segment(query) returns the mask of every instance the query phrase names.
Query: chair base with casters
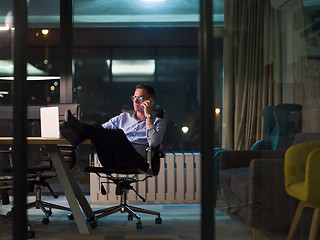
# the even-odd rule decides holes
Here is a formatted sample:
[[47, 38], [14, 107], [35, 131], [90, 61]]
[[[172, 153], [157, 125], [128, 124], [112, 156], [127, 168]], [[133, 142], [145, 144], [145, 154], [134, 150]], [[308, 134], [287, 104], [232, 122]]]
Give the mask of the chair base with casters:
[[[28, 174], [30, 179], [29, 186], [29, 190], [30, 192], [34, 191], [35, 193], [35, 201], [27, 204], [26, 207], [28, 209], [35, 207], [37, 209], [41, 209], [45, 216], [41, 221], [44, 224], [49, 224], [50, 222], [49, 218], [52, 214], [52, 209], [56, 209], [63, 210], [70, 212], [67, 216], [68, 220], [73, 220], [74, 218], [70, 208], [43, 201], [41, 198], [42, 194], [41, 187], [46, 187], [54, 198], [58, 198], [58, 196], [52, 189], [47, 180], [57, 177], [56, 172], [52, 172], [52, 165], [46, 150], [43, 145], [41, 149], [43, 154], [43, 158], [42, 162], [38, 165], [34, 167], [30, 167], [28, 170], [32, 174]], [[75, 150], [72, 146], [66, 145], [59, 145], [59, 148], [69, 167], [72, 168], [75, 163]], [[12, 215], [13, 210], [7, 214]], [[35, 186], [35, 192], [34, 190]]]
[[[34, 183], [36, 184], [36, 188], [35, 192], [36, 200], [33, 202], [27, 204], [26, 207], [28, 209], [35, 207], [37, 209], [41, 209], [43, 213], [47, 216], [40, 221], [44, 224], [49, 224], [50, 222], [49, 218], [52, 214], [52, 209], [56, 209], [68, 211], [70, 212], [70, 214], [68, 214], [68, 219], [73, 220], [73, 215], [71, 214], [71, 210], [71, 209], [66, 207], [47, 202], [43, 201], [41, 198], [42, 194], [41, 193], [41, 186], [47, 187], [51, 193], [54, 198], [58, 198], [58, 195], [55, 193], [53, 191], [49, 184], [45, 182], [46, 178], [42, 175], [41, 178], [36, 179], [41, 182]], [[11, 211], [6, 214], [10, 217], [13, 213], [13, 208]], [[53, 176], [49, 176], [50, 174], [46, 177], [50, 178]]]
[[[85, 171], [88, 172], [97, 174], [99, 178], [105, 178], [110, 181], [101, 182], [101, 194], [106, 196], [106, 191], [103, 185], [105, 183], [113, 183], [116, 185], [116, 189], [115, 194], [120, 196], [120, 204], [115, 206], [95, 211], [94, 210], [95, 218], [97, 219], [119, 212], [124, 213], [128, 213], [128, 220], [133, 220], [135, 217], [138, 221], [136, 225], [137, 229], [142, 229], [142, 224], [140, 216], [136, 213], [144, 213], [149, 214], [156, 215], [155, 222], [157, 224], [161, 224], [162, 220], [159, 212], [149, 210], [140, 208], [133, 206], [127, 204], [127, 194], [129, 190], [133, 190], [142, 201], [145, 202], [145, 199], [130, 185], [140, 181], [144, 181], [148, 178], [158, 176], [160, 169], [160, 159], [164, 157], [164, 154], [161, 150], [160, 152], [159, 147], [149, 147], [146, 149], [147, 159], [148, 164], [149, 162], [149, 167], [147, 170], [137, 169], [113, 169], [101, 167], [96, 167], [92, 166], [94, 161], [94, 155], [91, 151], [91, 166], [85, 168]], [[139, 175], [143, 174], [146, 176], [143, 179], [139, 180]], [[92, 227], [96, 227], [96, 220], [90, 224]], [[155, 156], [151, 157], [151, 151], [154, 151], [154, 155]], [[116, 176], [112, 175], [116, 173]]]
[[[109, 180], [116, 185], [116, 195], [120, 196], [120, 204], [118, 205], [102, 209], [95, 211], [94, 212], [96, 219], [99, 219], [106, 216], [119, 212], [124, 213], [128, 213], [128, 220], [133, 220], [133, 218], [137, 218], [136, 228], [141, 230], [142, 226], [141, 217], [136, 213], [142, 213], [156, 215], [155, 222], [157, 224], [161, 224], [162, 220], [159, 212], [149, 210], [133, 206], [127, 204], [127, 194], [129, 190], [133, 190], [142, 201], [145, 202], [145, 199], [130, 185], [139, 181], [143, 181], [147, 178], [152, 176], [147, 175], [145, 179], [138, 181], [137, 174], [141, 170], [127, 169], [129, 170], [123, 169], [122, 170], [116, 169], [115, 170], [109, 169], [105, 169], [101, 167], [87, 167], [86, 170], [88, 172], [95, 173], [101, 178], [105, 178]], [[116, 172], [119, 174], [133, 174], [133, 177], [115, 177], [111, 175], [111, 174]], [[110, 183], [108, 182], [101, 182], [101, 194], [105, 195], [106, 191], [103, 185], [105, 183]], [[91, 227], [95, 227], [96, 223], [97, 222], [93, 222]], [[102, 176], [101, 174], [106, 174], [106, 176]]]
[[[52, 214], [52, 208], [61, 210], [70, 211], [71, 213], [71, 209], [66, 207], [57, 205], [52, 203], [46, 202], [41, 200], [41, 188], [40, 184], [37, 184], [36, 191], [36, 200], [33, 202], [27, 204], [27, 209], [35, 207], [37, 209], [41, 209], [46, 216], [46, 217], [41, 220], [41, 221], [43, 224], [47, 224], [50, 222], [49, 218]], [[55, 193], [53, 191], [49, 184], [47, 182], [43, 182], [43, 186], [47, 187], [53, 196], [54, 198], [58, 198], [58, 195]], [[68, 218], [72, 218], [73, 217], [69, 217], [72, 214], [69, 214], [68, 217]]]

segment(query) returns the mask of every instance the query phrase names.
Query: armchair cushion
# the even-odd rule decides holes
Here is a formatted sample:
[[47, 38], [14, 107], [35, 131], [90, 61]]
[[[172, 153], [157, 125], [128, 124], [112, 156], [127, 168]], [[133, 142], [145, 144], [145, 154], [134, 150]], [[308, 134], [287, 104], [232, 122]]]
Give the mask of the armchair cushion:
[[[234, 168], [223, 171], [225, 172], [222, 173], [224, 174], [220, 174], [220, 184], [224, 186], [225, 190], [229, 191], [233, 191], [232, 188], [232, 184], [236, 183], [235, 182], [234, 176], [243, 175], [241, 176], [245, 175], [248, 176], [248, 168]], [[236, 185], [238, 185], [237, 183]]]
[[247, 168], [241, 168], [241, 171], [236, 174], [233, 174], [231, 177], [231, 184], [230, 189], [237, 197], [240, 201], [244, 203], [248, 203], [248, 198], [249, 180], [248, 176], [249, 172], [249, 169]]
[[[285, 150], [260, 150], [255, 151], [251, 150], [233, 150], [229, 151], [225, 151], [221, 152], [220, 165], [220, 171], [222, 171], [226, 169], [234, 168], [249, 167], [249, 165], [252, 159], [263, 158], [284, 158], [285, 152]], [[221, 172], [220, 175], [221, 177]]]

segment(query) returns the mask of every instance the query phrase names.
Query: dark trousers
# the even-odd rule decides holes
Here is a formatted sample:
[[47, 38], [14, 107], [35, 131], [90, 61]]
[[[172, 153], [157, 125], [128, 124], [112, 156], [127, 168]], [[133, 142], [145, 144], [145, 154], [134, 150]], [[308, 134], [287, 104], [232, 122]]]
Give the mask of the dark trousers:
[[148, 165], [145, 160], [134, 148], [124, 133], [121, 129], [104, 129], [99, 123], [93, 122], [86, 126], [84, 133], [85, 137], [91, 139], [94, 143], [99, 160], [103, 167], [108, 168], [116, 168], [120, 169], [131, 168], [138, 168], [147, 169]]

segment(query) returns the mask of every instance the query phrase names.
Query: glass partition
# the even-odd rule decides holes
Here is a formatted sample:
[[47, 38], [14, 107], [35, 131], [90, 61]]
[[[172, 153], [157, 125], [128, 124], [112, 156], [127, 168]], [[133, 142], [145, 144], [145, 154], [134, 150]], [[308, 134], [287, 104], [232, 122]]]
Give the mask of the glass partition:
[[[215, 203], [215, 225], [216, 239], [256, 238], [267, 239], [286, 239], [296, 210], [299, 199], [290, 196], [285, 187], [285, 152], [295, 143], [312, 140], [318, 140], [319, 122], [319, 19], [320, 6], [317, 0], [261, 1], [219, 1], [213, 0], [213, 51], [209, 53], [213, 55], [214, 107], [208, 114], [213, 114], [215, 119], [213, 160], [215, 166], [213, 191], [217, 191], [217, 199]], [[200, 10], [200, 0], [180, 1], [143, 1], [119, 0], [105, 1], [73, 0], [73, 32], [72, 65], [72, 86], [68, 87], [67, 92], [72, 92], [72, 102], [81, 104], [81, 120], [85, 122], [97, 121], [101, 123], [120, 113], [122, 109], [132, 109], [131, 97], [136, 85], [141, 82], [150, 84], [156, 88], [155, 108], [164, 108], [167, 130], [162, 147], [169, 157], [164, 160], [166, 178], [163, 197], [151, 200], [160, 203], [167, 209], [177, 204], [187, 214], [192, 212], [197, 224], [193, 239], [200, 239], [200, 167], [201, 161], [200, 104], [199, 30]], [[60, 75], [62, 71], [60, 32], [60, 1], [47, 1], [29, 0], [28, 5], [28, 48], [27, 67], [28, 71], [27, 100], [29, 106], [59, 103], [66, 93], [60, 89], [61, 84]], [[12, 136], [13, 128], [12, 113], [6, 107], [12, 106], [13, 46], [14, 31], [12, 17], [13, 1], [5, 1], [0, 10], [0, 136]], [[80, 146], [74, 173], [84, 193], [89, 195], [92, 190], [90, 184], [94, 180], [82, 170], [88, 163], [89, 146]], [[306, 212], [299, 224], [295, 239], [307, 239], [312, 221], [312, 210]], [[31, 121], [28, 126], [28, 136], [40, 136], [39, 124]], [[294, 141], [296, 133], [310, 133]], [[280, 118], [277, 109], [283, 109]], [[155, 195], [159, 197], [159, 188]]]
[[[11, 99], [13, 88], [12, 81], [6, 80], [1, 78], [13, 78], [13, 35], [14, 31], [13, 24], [13, 1], [8, 1], [5, 7], [1, 8], [0, 31], [0, 67], [0, 105], [12, 106], [12, 99]], [[13, 116], [11, 111], [6, 114], [2, 113], [0, 118], [1, 124], [0, 126], [1, 130], [1, 136], [12, 136], [12, 120]]]
[[[319, 52], [320, 48], [319, 35], [320, 5], [318, 1], [297, 0], [281, 1], [225, 1], [224, 50], [224, 62], [222, 118], [222, 149], [216, 148], [214, 162], [219, 168], [217, 186], [218, 194], [215, 214], [216, 222], [216, 239], [306, 239], [310, 236], [315, 239], [319, 238], [316, 227], [317, 201], [311, 200], [312, 188], [318, 185], [319, 181], [312, 177], [312, 156], [311, 151], [319, 142], [319, 75]], [[297, 213], [302, 213], [299, 220], [293, 218]], [[310, 192], [306, 192], [307, 186]]]

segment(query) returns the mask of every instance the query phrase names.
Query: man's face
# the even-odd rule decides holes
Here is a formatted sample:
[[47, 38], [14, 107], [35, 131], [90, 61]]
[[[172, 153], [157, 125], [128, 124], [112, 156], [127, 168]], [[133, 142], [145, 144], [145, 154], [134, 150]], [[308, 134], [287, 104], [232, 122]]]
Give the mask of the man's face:
[[[143, 109], [141, 105], [142, 102], [149, 99], [151, 97], [147, 94], [147, 90], [143, 89], [136, 89], [133, 96], [136, 98], [133, 101], [134, 110], [137, 111], [143, 111]], [[137, 97], [143, 97], [143, 100], [141, 100]]]

